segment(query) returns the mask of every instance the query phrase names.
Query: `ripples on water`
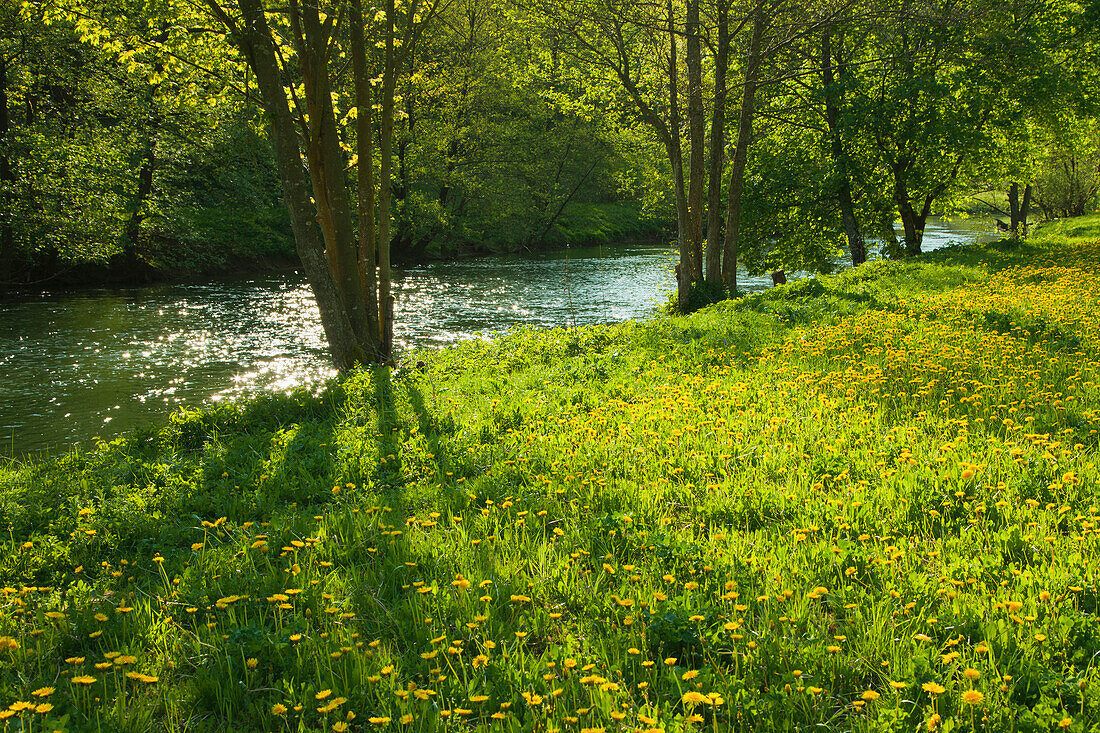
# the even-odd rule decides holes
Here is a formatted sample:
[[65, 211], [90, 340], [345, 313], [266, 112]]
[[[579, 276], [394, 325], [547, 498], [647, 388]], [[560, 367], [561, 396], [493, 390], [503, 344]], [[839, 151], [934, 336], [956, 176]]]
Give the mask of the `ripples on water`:
[[[315, 304], [304, 279], [293, 276], [197, 285], [159, 285], [50, 294], [0, 304], [0, 456], [65, 450], [69, 445], [164, 419], [171, 410], [268, 390], [283, 391], [318, 384], [333, 376]], [[402, 350], [443, 346], [464, 338], [483, 337], [520, 325], [551, 327], [613, 322], [651, 315], [673, 288], [674, 250], [659, 246], [623, 246], [579, 249], [528, 257], [485, 257], [395, 271], [395, 339]], [[961, 234], [930, 229], [926, 241], [930, 250]], [[741, 278], [742, 288], [760, 290], [770, 285], [770, 278]]]

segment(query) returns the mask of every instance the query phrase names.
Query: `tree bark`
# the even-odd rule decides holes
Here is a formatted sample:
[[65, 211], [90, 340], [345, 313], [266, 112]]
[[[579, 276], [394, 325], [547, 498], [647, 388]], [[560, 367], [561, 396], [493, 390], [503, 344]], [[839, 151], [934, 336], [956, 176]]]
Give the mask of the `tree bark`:
[[729, 48], [729, 8], [726, 0], [718, 0], [717, 13], [717, 46], [715, 56], [715, 86], [712, 110], [707, 213], [706, 250], [706, 280], [711, 283], [722, 282], [721, 198], [725, 155], [725, 117], [727, 92], [726, 88]]
[[[306, 150], [323, 232], [326, 236], [327, 254], [340, 297], [358, 342], [365, 345], [372, 342], [358, 267], [357, 238], [353, 230], [350, 204], [345, 176], [346, 161], [341, 146], [332, 103], [332, 91], [328, 73], [329, 33], [321, 21], [316, 4], [307, 2], [301, 5], [300, 15], [304, 42], [299, 51], [308, 114], [309, 138]], [[291, 0], [292, 22], [297, 1]]]
[[690, 248], [688, 237], [689, 208], [685, 191], [681, 141], [678, 87], [678, 65], [675, 21], [672, 1], [668, 0], [666, 5], [667, 15], [667, 27], [669, 38], [669, 133], [666, 142], [674, 183], [677, 214], [677, 234], [680, 256], [677, 271], [677, 284], [678, 308], [685, 313], [689, 307], [689, 294], [693, 283]]
[[373, 135], [371, 121], [373, 113], [373, 101], [370, 89], [370, 75], [367, 66], [361, 0], [350, 0], [349, 13], [356, 113], [357, 196], [359, 228], [358, 265], [360, 284], [375, 360], [383, 360], [379, 348], [381, 341], [381, 315], [378, 305], [378, 277], [375, 206], [375, 185], [373, 171]]
[[689, 138], [688, 237], [692, 281], [702, 281], [703, 201], [704, 197], [705, 155], [705, 133], [702, 91], [702, 68], [700, 43], [699, 0], [686, 0], [686, 58], [688, 93], [687, 113]]
[[738, 134], [731, 170], [725, 225], [722, 273], [727, 288], [732, 296], [736, 296], [739, 225], [742, 207], [741, 200], [748, 150], [751, 143], [755, 96], [761, 59], [761, 43], [766, 23], [764, 12], [764, 2], [760, 0], [755, 7], [750, 45], [746, 62], [742, 101], [739, 119]]
[[830, 135], [830, 149], [839, 180], [836, 194], [839, 207], [841, 211], [843, 226], [848, 243], [853, 266], [858, 266], [866, 261], [866, 251], [864, 239], [855, 212], [851, 188], [850, 162], [843, 146], [842, 132], [840, 124], [839, 107], [842, 97], [833, 72], [832, 46], [830, 30], [826, 29], [822, 35], [821, 65], [824, 93], [826, 119]]
[[385, 44], [380, 152], [381, 156], [380, 172], [378, 258], [379, 262], [379, 290], [381, 341], [380, 353], [385, 364], [392, 360], [393, 338], [393, 317], [394, 299], [391, 286], [391, 214], [393, 134], [394, 100], [396, 76], [396, 60], [394, 44], [394, 21], [396, 13], [394, 0], [385, 0]]
[[[244, 25], [238, 29], [231, 21], [225, 24], [236, 33], [238, 42], [256, 78], [267, 117], [270, 138], [275, 152], [285, 203], [289, 213], [297, 250], [317, 302], [322, 324], [334, 364], [341, 371], [351, 370], [357, 363], [367, 363], [368, 357], [349, 318], [329, 265], [323, 237], [317, 222], [317, 212], [310, 200], [310, 192], [302, 162], [297, 131], [288, 105], [276, 57], [274, 41], [260, 0], [239, 0]], [[217, 5], [211, 1], [211, 8], [218, 17], [229, 20]]]
[[138, 187], [133, 201], [131, 214], [124, 228], [124, 236], [122, 244], [121, 263], [126, 278], [130, 280], [142, 279], [149, 280], [151, 273], [140, 260], [137, 249], [141, 223], [145, 217], [144, 210], [145, 204], [152, 192], [155, 166], [155, 127], [146, 131], [146, 140], [143, 149], [141, 162], [138, 173]]
[[920, 255], [925, 224], [934, 195], [927, 196], [922, 211], [918, 212], [913, 206], [905, 179], [905, 173], [895, 167], [894, 172], [895, 183], [894, 188], [895, 200], [903, 226], [905, 255], [909, 257]]
[[1021, 225], [1022, 229], [1021, 234], [1025, 239], [1029, 233], [1028, 222], [1028, 218], [1030, 211], [1030, 207], [1032, 195], [1032, 186], [1030, 183], [1025, 185], [1024, 193], [1021, 208]]
[[0, 213], [0, 286], [12, 283], [14, 276], [15, 248], [14, 234], [15, 178], [9, 146], [10, 124], [7, 89], [8, 85], [7, 59], [0, 54], [0, 187], [3, 191], [3, 209]]
[[1012, 182], [1009, 188], [1008, 195], [1010, 214], [1010, 234], [1012, 239], [1018, 239], [1020, 235], [1020, 216], [1019, 185], [1017, 182]]

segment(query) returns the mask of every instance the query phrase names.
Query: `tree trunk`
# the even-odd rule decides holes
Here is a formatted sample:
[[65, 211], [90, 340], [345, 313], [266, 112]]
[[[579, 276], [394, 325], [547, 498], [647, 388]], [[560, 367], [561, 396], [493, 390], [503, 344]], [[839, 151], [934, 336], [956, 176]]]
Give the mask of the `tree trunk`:
[[903, 179], [895, 171], [895, 202], [898, 207], [903, 226], [904, 238], [904, 247], [906, 256], [910, 257], [921, 254], [921, 248], [925, 218], [915, 211], [909, 198], [908, 191]]
[[703, 211], [705, 164], [705, 131], [702, 92], [702, 69], [699, 30], [699, 0], [686, 0], [686, 57], [688, 92], [687, 110], [690, 152], [689, 157], [689, 178], [688, 207], [689, 217], [688, 236], [691, 261], [691, 276], [693, 281], [701, 281], [703, 276], [702, 267]]
[[0, 54], [0, 189], [3, 193], [3, 206], [0, 212], [0, 286], [11, 284], [14, 277], [15, 250], [14, 231], [15, 199], [15, 179], [9, 146], [10, 132], [10, 122], [7, 91], [7, 59]]
[[666, 4], [669, 41], [669, 133], [666, 143], [673, 176], [677, 215], [677, 236], [680, 255], [677, 270], [677, 286], [678, 308], [685, 313], [689, 306], [689, 294], [693, 283], [690, 248], [688, 241], [689, 208], [685, 191], [681, 141], [679, 132], [680, 126], [678, 87], [678, 70], [676, 32], [672, 1], [670, 0]]
[[722, 272], [724, 281], [731, 296], [736, 296], [739, 225], [742, 206], [741, 198], [749, 145], [751, 144], [754, 102], [760, 64], [760, 46], [766, 23], [763, 2], [758, 2], [754, 11], [752, 33], [746, 62], [742, 101], [739, 119], [738, 134], [731, 171], [725, 225]]
[[1028, 226], [1028, 218], [1030, 211], [1030, 207], [1032, 195], [1032, 186], [1030, 183], [1025, 185], [1024, 193], [1020, 211], [1022, 229], [1021, 234], [1025, 239], [1029, 233]]
[[894, 226], [894, 220], [890, 211], [881, 211], [879, 214], [879, 228], [881, 231], [881, 235], [886, 245], [883, 249], [887, 252], [896, 253], [900, 250], [900, 246]]
[[[365, 347], [373, 341], [363, 298], [358, 266], [358, 243], [352, 224], [350, 203], [345, 175], [346, 161], [341, 145], [332, 103], [332, 92], [328, 71], [329, 39], [327, 30], [322, 24], [316, 4], [305, 2], [300, 7], [301, 28], [304, 42], [299, 51], [308, 115], [309, 139], [306, 148], [322, 230], [325, 234], [328, 258], [340, 298], [358, 342]], [[293, 25], [297, 0], [290, 0], [291, 18]]]
[[839, 106], [841, 99], [841, 92], [834, 79], [830, 31], [826, 28], [822, 38], [821, 61], [826, 117], [830, 135], [830, 148], [839, 179], [839, 183], [836, 194], [842, 216], [843, 226], [848, 243], [853, 266], [857, 266], [866, 261], [866, 251], [864, 239], [855, 212], [852, 196], [849, 160], [843, 147], [842, 132], [840, 128]]
[[373, 146], [371, 118], [373, 114], [373, 102], [370, 90], [370, 74], [367, 67], [361, 0], [350, 0], [349, 13], [356, 114], [357, 196], [359, 226], [358, 267], [361, 288], [375, 359], [381, 361], [383, 355], [379, 352], [382, 336], [380, 327], [381, 315], [378, 305], [378, 277], [375, 206], [375, 185], [373, 173]]
[[706, 264], [706, 280], [711, 283], [722, 282], [721, 263], [722, 258], [721, 225], [721, 197], [725, 150], [724, 133], [727, 91], [726, 85], [729, 45], [728, 19], [729, 9], [725, 0], [719, 0], [717, 10], [717, 29], [718, 35], [715, 59], [715, 87], [713, 101], [711, 128], [710, 163], [708, 181]]
[[[310, 192], [302, 162], [298, 137], [282, 83], [275, 52], [275, 45], [260, 0], [239, 0], [244, 25], [238, 32], [238, 42], [256, 78], [264, 106], [283, 190], [284, 201], [289, 213], [297, 250], [318, 305], [319, 312], [334, 364], [341, 371], [347, 371], [359, 363], [367, 363], [368, 357], [353, 328], [328, 262], [323, 238], [317, 222], [317, 212], [310, 200]], [[210, 4], [216, 15], [229, 20], [214, 3]], [[234, 27], [231, 21], [226, 26]]]
[[393, 354], [393, 316], [394, 300], [391, 287], [391, 210], [394, 101], [396, 76], [396, 59], [394, 45], [394, 21], [396, 14], [394, 0], [386, 0], [384, 68], [380, 150], [381, 154], [380, 176], [378, 256], [379, 264], [379, 302], [381, 310], [381, 356], [384, 363], [391, 362]]
[[131, 214], [124, 228], [124, 236], [122, 244], [121, 263], [125, 278], [129, 280], [143, 279], [148, 282], [151, 278], [151, 272], [141, 261], [138, 255], [138, 241], [140, 234], [140, 225], [145, 217], [144, 210], [145, 204], [152, 192], [155, 164], [155, 126], [146, 132], [146, 139], [138, 174], [138, 188], [133, 201]]
[[1020, 235], [1020, 214], [1019, 191], [1019, 185], [1016, 181], [1009, 186], [1008, 196], [1010, 212], [1010, 234], [1012, 239], [1018, 239]]

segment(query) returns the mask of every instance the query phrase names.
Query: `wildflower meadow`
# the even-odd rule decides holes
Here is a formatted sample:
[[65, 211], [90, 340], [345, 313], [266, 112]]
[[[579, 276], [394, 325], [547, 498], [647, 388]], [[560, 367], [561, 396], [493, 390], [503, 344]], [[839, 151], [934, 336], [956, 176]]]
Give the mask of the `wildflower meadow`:
[[1032, 242], [955, 247], [903, 263], [875, 262], [829, 277], [802, 280], [693, 314], [603, 327], [524, 332], [415, 355], [400, 368], [362, 372], [315, 395], [272, 396], [173, 415], [167, 424], [53, 459], [0, 465], [0, 725], [6, 731], [668, 731], [1100, 731], [1100, 498], [1096, 468], [1100, 413], [1100, 217], [1051, 225]]

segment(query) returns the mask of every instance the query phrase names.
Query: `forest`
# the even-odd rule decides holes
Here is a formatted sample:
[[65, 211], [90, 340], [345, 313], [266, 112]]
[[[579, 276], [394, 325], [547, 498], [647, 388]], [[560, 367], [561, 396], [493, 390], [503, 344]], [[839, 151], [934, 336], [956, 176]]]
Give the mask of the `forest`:
[[[342, 188], [333, 213], [313, 189], [307, 195], [332, 217], [325, 234], [358, 228], [368, 202], [352, 203], [370, 185], [372, 222], [357, 238], [384, 226], [393, 261], [409, 263], [485, 251], [526, 251], [635, 237], [658, 237], [681, 244], [682, 310], [736, 288], [736, 262], [755, 270], [822, 271], [842, 248], [856, 265], [866, 258], [868, 240], [892, 257], [917, 253], [929, 214], [988, 205], [1020, 236], [1030, 216], [1048, 219], [1081, 214], [1095, 206], [1100, 158], [1096, 116], [1098, 6], [1046, 0], [881, 3], [870, 0], [680, 0], [676, 2], [543, 0], [520, 4], [494, 0], [410, 0], [366, 9], [339, 2], [254, 8], [273, 47], [273, 70], [310, 176], [326, 165]], [[158, 1], [14, 0], [0, 8], [0, 284], [9, 290], [68, 282], [141, 280], [299, 264], [271, 124], [275, 118], [245, 33], [246, 4]]]

